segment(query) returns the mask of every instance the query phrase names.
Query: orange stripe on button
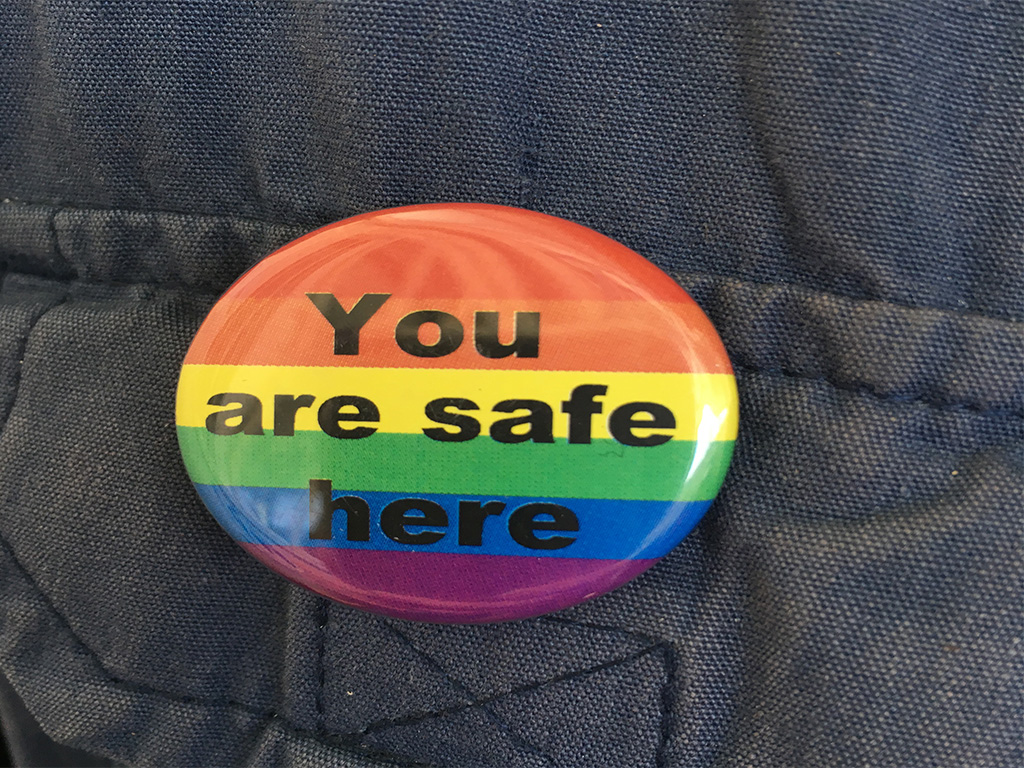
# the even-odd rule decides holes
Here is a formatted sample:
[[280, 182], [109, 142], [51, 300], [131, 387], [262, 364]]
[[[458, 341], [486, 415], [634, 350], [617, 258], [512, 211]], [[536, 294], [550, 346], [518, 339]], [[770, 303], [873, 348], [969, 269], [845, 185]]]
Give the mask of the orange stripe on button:
[[267, 257], [257, 268], [249, 271], [233, 286], [233, 293], [262, 298], [283, 298], [314, 291], [337, 293], [359, 286], [361, 292], [390, 292], [400, 285], [405, 297], [422, 299], [455, 298], [478, 295], [507, 300], [526, 296], [551, 300], [646, 300], [656, 302], [683, 300], [684, 292], [668, 275], [623, 245], [589, 229], [545, 215], [497, 207], [446, 209], [441, 217], [431, 205], [390, 212], [385, 216], [360, 216], [327, 226], [295, 241]]
[[[620, 371], [698, 373], [732, 373], [727, 357], [708, 319], [693, 301], [656, 305], [645, 302], [437, 299], [426, 301], [391, 296], [361, 330], [358, 356], [334, 355], [333, 328], [305, 296], [278, 299], [222, 299], [211, 312], [196, 337], [185, 360], [188, 364], [440, 368], [513, 370]], [[457, 317], [464, 327], [464, 339], [458, 350], [439, 358], [420, 358], [401, 351], [394, 339], [395, 326], [406, 314], [425, 309], [439, 310]], [[497, 311], [500, 317], [499, 338], [504, 344], [511, 341], [515, 312], [540, 312], [539, 356], [535, 358], [485, 358], [476, 351], [473, 339], [474, 312]], [[342, 307], [351, 310], [359, 295], [337, 295]], [[427, 324], [421, 333], [426, 344], [437, 327]], [[685, 346], [684, 341], [700, 339], [700, 346]]]

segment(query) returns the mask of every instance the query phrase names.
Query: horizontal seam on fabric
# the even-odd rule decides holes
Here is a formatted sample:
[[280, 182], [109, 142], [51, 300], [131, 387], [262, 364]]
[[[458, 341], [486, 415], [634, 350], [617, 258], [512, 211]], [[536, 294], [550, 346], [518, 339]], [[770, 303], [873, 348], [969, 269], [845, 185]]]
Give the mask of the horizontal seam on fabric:
[[[670, 273], [729, 280], [764, 287], [790, 287], [858, 302], [871, 302], [913, 310], [949, 313], [958, 316], [974, 317], [999, 322], [1024, 322], [1024, 319], [997, 316], [971, 310], [927, 305], [918, 305], [877, 297], [857, 296], [792, 282], [765, 282], [708, 272], [691, 272], [684, 269], [673, 269]], [[47, 208], [65, 211], [89, 213], [136, 214], [147, 216], [158, 216], [163, 215], [197, 219], [212, 219], [256, 224], [265, 227], [299, 228], [311, 226], [310, 232], [324, 225], [311, 223], [275, 221], [237, 215], [179, 211], [164, 209], [151, 210], [120, 208], [104, 208], [58, 204], [50, 202], [29, 202], [11, 199], [0, 201], [1, 205]], [[111, 281], [96, 283], [109, 285], [134, 284]], [[342, 218], [352, 215], [341, 213]]]
[[761, 289], [783, 288], [801, 292], [813, 298], [817, 295], [862, 304], [877, 304], [883, 307], [896, 307], [910, 311], [927, 312], [950, 315], [963, 318], [985, 320], [991, 322], [1024, 325], [1024, 318], [1013, 316], [1004, 316], [992, 315], [968, 309], [915, 304], [869, 296], [858, 296], [807, 285], [797, 282], [766, 282], [743, 277], [738, 277], [709, 272], [693, 271], [682, 269], [673, 269], [667, 272], [679, 283], [681, 278], [710, 279], [751, 286]]
[[114, 281], [93, 280], [77, 276], [71, 277], [57, 277], [8, 269], [0, 274], [0, 282], [7, 277], [19, 277], [67, 285], [73, 284], [93, 288], [122, 288], [129, 289], [148, 288], [154, 292], [154, 296], [145, 297], [146, 299], [155, 298], [155, 294], [161, 292], [176, 292], [215, 298], [223, 294], [226, 288], [200, 283], [191, 284], [179, 281], [165, 282], [158, 280]]
[[[869, 396], [884, 402], [895, 404], [908, 404], [919, 403], [936, 410], [967, 411], [983, 416], [1005, 415], [1017, 419], [1024, 419], [1024, 411], [1007, 405], [993, 405], [962, 400], [950, 400], [924, 395], [889, 395], [878, 392], [868, 385], [855, 385], [843, 384], [827, 377], [797, 373], [778, 368], [765, 367], [760, 368], [733, 361], [734, 367], [752, 374], [826, 384], [837, 390]], [[158, 286], [158, 290], [196, 293], [195, 288], [182, 284], [161, 286], [157, 283], [145, 282], [127, 282], [123, 283], [88, 281], [75, 278], [71, 280], [52, 279], [51, 282], [66, 284], [70, 282], [88, 285], [121, 287]], [[985, 318], [1000, 323], [1019, 324], [1015, 322], [996, 318]], [[8, 270], [3, 273], [4, 277], [20, 273]], [[71, 297], [65, 296], [56, 306], [67, 302]], [[754, 284], [768, 286], [771, 284]]]
[[779, 369], [755, 368], [740, 364], [734, 363], [734, 367], [742, 371], [756, 375], [813, 383], [825, 384], [837, 390], [854, 394], [866, 395], [883, 402], [901, 405], [920, 404], [935, 410], [968, 411], [980, 416], [1005, 416], [1024, 420], [1024, 411], [1015, 409], [1011, 406], [995, 406], [966, 401], [950, 401], [918, 395], [889, 395], [880, 393], [865, 385], [844, 385], [824, 377], [794, 373]]
[[298, 228], [309, 225], [301, 222], [278, 221], [234, 214], [223, 214], [200, 212], [189, 212], [170, 209], [139, 209], [115, 207], [108, 208], [76, 205], [70, 205], [53, 202], [26, 201], [14, 199], [0, 200], [0, 205], [28, 207], [52, 209], [59, 212], [103, 213], [122, 214], [136, 214], [146, 216], [175, 216], [183, 218], [202, 219], [213, 219], [255, 224], [266, 227]]
[[[843, 384], [823, 376], [807, 375], [770, 367], [758, 368], [733, 361], [733, 366], [738, 370], [755, 375], [816, 383], [825, 384], [839, 391], [869, 396], [880, 401], [896, 405], [904, 405], [921, 404], [935, 410], [946, 411], [966, 411], [981, 416], [996, 416], [1003, 415], [1016, 419], [1024, 419], [1024, 410], [1019, 410], [1011, 406], [995, 406], [988, 404], [967, 401], [945, 400], [925, 395], [890, 395], [879, 393], [867, 385], [853, 385]], [[49, 309], [68, 302], [70, 297], [66, 297]]]

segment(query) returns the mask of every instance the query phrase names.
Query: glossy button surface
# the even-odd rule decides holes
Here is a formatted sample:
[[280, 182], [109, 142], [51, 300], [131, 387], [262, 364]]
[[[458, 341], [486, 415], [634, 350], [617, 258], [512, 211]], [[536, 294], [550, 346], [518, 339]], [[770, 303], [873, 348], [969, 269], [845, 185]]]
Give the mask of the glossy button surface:
[[712, 503], [730, 461], [737, 427], [737, 391], [726, 353], [706, 316], [674, 281], [639, 255], [588, 228], [542, 214], [498, 206], [445, 203], [379, 211], [326, 226], [279, 249], [240, 278], [212, 308], [187, 354], [178, 386], [177, 429], [186, 467], [208, 509], [241, 546], [276, 572], [336, 601], [392, 616], [438, 622], [482, 622], [523, 618], [556, 610], [607, 592], [652, 566], [688, 533]]

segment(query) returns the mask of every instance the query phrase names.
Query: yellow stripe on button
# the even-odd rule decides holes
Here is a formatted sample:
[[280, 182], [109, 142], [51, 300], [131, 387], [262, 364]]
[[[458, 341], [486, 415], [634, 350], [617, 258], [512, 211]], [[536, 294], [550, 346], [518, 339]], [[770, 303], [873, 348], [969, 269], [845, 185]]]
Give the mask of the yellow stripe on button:
[[[525, 410], [512, 413], [492, 413], [492, 406], [502, 401], [520, 399], [544, 401], [552, 410], [554, 438], [566, 438], [568, 419], [560, 406], [579, 385], [602, 385], [608, 388], [604, 396], [596, 398], [603, 410], [592, 418], [592, 438], [609, 438], [608, 417], [618, 407], [631, 402], [653, 402], [667, 407], [675, 417], [676, 429], [654, 431], [677, 440], [732, 440], [736, 438], [738, 409], [735, 382], [730, 374], [715, 374], [548, 371], [500, 371], [494, 370], [212, 365], [192, 364], [183, 366], [178, 390], [177, 425], [201, 428], [209, 415], [230, 407], [207, 404], [212, 396], [224, 393], [244, 393], [260, 399], [263, 429], [273, 434], [275, 395], [313, 395], [313, 406], [296, 409], [294, 423], [295, 431], [318, 431], [317, 410], [325, 400], [342, 394], [370, 399], [379, 409], [380, 421], [370, 425], [385, 433], [419, 433], [425, 428], [442, 426], [428, 419], [423, 411], [428, 402], [442, 398], [460, 398], [473, 401], [480, 409], [462, 411], [481, 422], [483, 436], [494, 421], [527, 414]], [[359, 426], [359, 422], [344, 422], [346, 427]], [[648, 434], [638, 427], [635, 434]]]

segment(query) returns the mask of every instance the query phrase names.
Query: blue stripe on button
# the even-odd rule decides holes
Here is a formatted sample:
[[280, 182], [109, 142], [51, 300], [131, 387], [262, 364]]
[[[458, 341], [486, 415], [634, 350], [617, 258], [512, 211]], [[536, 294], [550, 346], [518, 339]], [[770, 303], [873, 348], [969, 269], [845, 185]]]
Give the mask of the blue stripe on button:
[[[712, 501], [682, 502], [578, 499], [343, 491], [334, 489], [333, 498], [356, 495], [368, 502], [371, 512], [370, 541], [352, 542], [346, 539], [346, 513], [333, 514], [332, 539], [314, 540], [309, 539], [309, 490], [205, 485], [197, 485], [200, 495], [224, 528], [236, 539], [245, 543], [387, 551], [415, 551], [489, 555], [508, 555], [622, 560], [659, 558], [665, 555], [694, 527], [709, 507]], [[412, 497], [435, 502], [447, 511], [448, 527], [432, 529], [446, 532], [440, 541], [427, 545], [400, 544], [385, 536], [379, 525], [381, 509], [395, 500]], [[538, 502], [559, 504], [574, 512], [580, 524], [577, 532], [536, 532], [537, 537], [556, 536], [574, 537], [574, 542], [558, 550], [530, 549], [514, 541], [508, 530], [509, 515], [521, 505]], [[481, 546], [458, 545], [458, 501], [504, 502], [504, 512], [484, 520]], [[416, 527], [408, 530], [415, 532], [428, 529]]]

